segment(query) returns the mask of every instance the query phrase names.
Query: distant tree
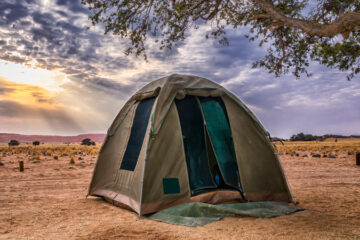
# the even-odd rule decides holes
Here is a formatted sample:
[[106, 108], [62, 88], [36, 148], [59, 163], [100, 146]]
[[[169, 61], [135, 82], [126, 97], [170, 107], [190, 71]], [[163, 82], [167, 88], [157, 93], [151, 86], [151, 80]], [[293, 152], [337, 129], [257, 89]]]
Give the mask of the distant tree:
[[90, 146], [91, 145], [95, 145], [95, 143], [93, 140], [92, 142], [90, 138], [86, 138], [82, 140], [81, 145], [85, 145]]
[[9, 140], [11, 141], [7, 144], [10, 146], [18, 146], [20, 143], [16, 140]]
[[278, 141], [286, 141], [284, 139], [277, 137], [271, 137], [271, 141], [275, 142]]
[[40, 144], [40, 142], [38, 141], [34, 141], [31, 143], [35, 146], [41, 145]]
[[311, 135], [312, 134], [305, 134], [301, 132], [302, 133], [299, 133], [295, 135], [294, 135], [289, 139], [292, 141], [312, 141], [320, 139], [320, 137]]
[[267, 53], [264, 58], [254, 63], [252, 67], [262, 67], [277, 76], [291, 72], [297, 77], [304, 73], [309, 76], [307, 69], [311, 60], [331, 68], [335, 68], [349, 73], [346, 78], [350, 79], [360, 72], [360, 0], [320, 0], [316, 1], [300, 0], [195, 0], [114, 0], [110, 1], [98, 0], [82, 0], [81, 2], [88, 7], [91, 13], [89, 18], [93, 25], [104, 24], [106, 33], [112, 33], [121, 37], [130, 39], [130, 44], [125, 54], [145, 55], [145, 42], [148, 37], [152, 37], [159, 45], [160, 49], [167, 48], [171, 49], [176, 43], [185, 39], [190, 28], [197, 28], [202, 24], [210, 24], [213, 28], [204, 36], [218, 39], [220, 44], [229, 44], [226, 35], [226, 28], [243, 29], [250, 41], [259, 40], [259, 46], [267, 45]]

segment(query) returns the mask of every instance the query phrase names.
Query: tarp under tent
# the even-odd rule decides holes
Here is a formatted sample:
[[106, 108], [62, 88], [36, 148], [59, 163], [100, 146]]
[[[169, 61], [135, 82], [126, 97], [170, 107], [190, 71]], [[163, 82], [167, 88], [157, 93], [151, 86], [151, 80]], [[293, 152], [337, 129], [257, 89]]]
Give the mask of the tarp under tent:
[[160, 211], [153, 214], [148, 215], [149, 218], [155, 220], [167, 223], [195, 227], [204, 225], [221, 219], [225, 217], [247, 217], [268, 218], [285, 215], [304, 210], [303, 208], [298, 208], [294, 206], [290, 206], [284, 202], [278, 202], [269, 201], [265, 202], [254, 202], [238, 203], [216, 204], [216, 205], [199, 202], [194, 202], [177, 205]]
[[199, 202], [216, 204], [234, 201], [241, 202], [275, 201], [288, 203], [293, 200], [283, 169], [267, 133], [255, 116], [236, 96], [218, 84], [201, 77], [175, 74], [149, 83], [130, 98], [123, 107], [108, 130], [107, 136], [100, 151], [89, 189], [89, 195], [99, 196], [116, 205], [129, 208], [141, 215], [152, 213], [183, 203]]

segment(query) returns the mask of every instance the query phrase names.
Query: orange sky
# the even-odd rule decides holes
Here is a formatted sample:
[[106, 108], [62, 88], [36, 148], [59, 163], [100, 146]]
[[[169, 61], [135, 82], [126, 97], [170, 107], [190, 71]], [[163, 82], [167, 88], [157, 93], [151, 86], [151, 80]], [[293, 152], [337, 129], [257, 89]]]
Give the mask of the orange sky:
[[52, 100], [52, 93], [44, 88], [28, 84], [23, 84], [10, 81], [0, 76], [0, 84], [3, 90], [3, 93], [0, 97], [0, 101], [13, 101], [19, 104], [26, 105], [30, 107], [48, 109], [56, 109], [60, 107], [57, 103]]

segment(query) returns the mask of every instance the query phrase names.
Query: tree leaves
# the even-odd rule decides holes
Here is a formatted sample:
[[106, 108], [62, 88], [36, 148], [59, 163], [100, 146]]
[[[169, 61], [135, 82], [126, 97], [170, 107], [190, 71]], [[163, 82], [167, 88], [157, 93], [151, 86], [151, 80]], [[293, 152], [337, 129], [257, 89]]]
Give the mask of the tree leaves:
[[250, 41], [259, 40], [259, 46], [267, 46], [267, 55], [254, 63], [252, 67], [263, 67], [276, 76], [289, 73], [299, 78], [302, 74], [309, 76], [308, 67], [312, 60], [331, 68], [335, 68], [348, 73], [347, 79], [351, 79], [360, 72], [360, 32], [360, 21], [356, 21], [360, 15], [360, 0], [320, 0], [315, 8], [311, 8], [308, 0], [273, 1], [263, 0], [244, 1], [240, 0], [109, 0], [82, 0], [82, 4], [86, 5], [91, 11], [90, 19], [93, 25], [101, 23], [105, 25], [105, 33], [111, 33], [130, 40], [130, 44], [125, 54], [142, 55], [146, 60], [146, 52], [145, 43], [148, 37], [155, 39], [160, 49], [167, 48], [171, 49], [176, 43], [185, 39], [187, 31], [191, 28], [196, 28], [202, 24], [211, 24], [212, 28], [204, 37], [218, 39], [220, 44], [227, 45], [226, 28], [249, 30], [247, 36]]

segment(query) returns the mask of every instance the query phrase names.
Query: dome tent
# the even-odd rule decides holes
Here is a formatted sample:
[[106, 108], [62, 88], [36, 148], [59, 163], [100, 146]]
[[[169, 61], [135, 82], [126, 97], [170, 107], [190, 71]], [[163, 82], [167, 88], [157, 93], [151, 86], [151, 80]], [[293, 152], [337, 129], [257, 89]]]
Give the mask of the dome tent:
[[286, 178], [273, 146], [269, 140], [268, 134], [254, 115], [238, 98], [221, 86], [209, 80], [194, 76], [175, 74], [149, 83], [130, 98], [121, 110], [108, 130], [107, 136], [100, 151], [89, 189], [89, 195], [99, 196], [116, 205], [130, 208], [140, 215], [151, 213], [179, 204], [190, 202], [220, 203], [234, 200], [245, 201], [278, 201], [289, 202], [293, 200]]

